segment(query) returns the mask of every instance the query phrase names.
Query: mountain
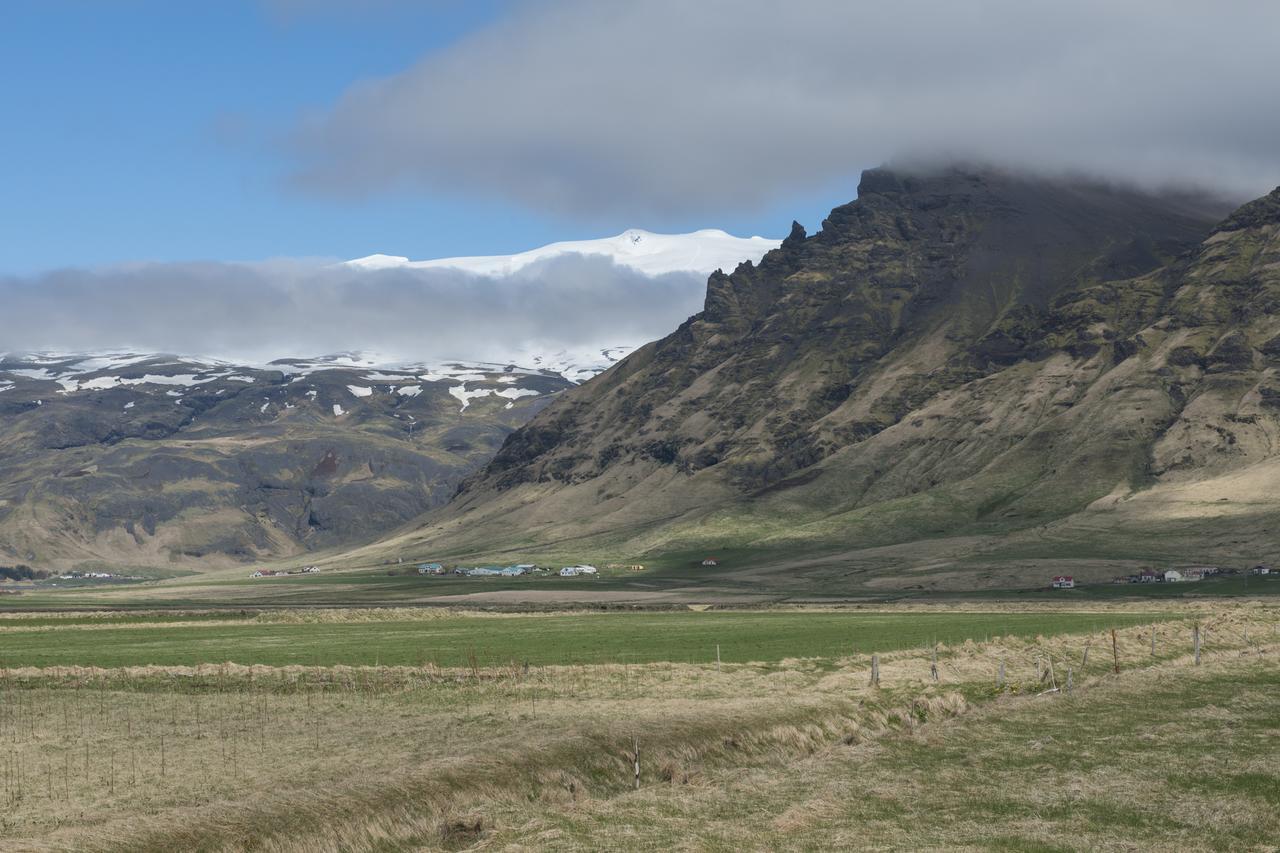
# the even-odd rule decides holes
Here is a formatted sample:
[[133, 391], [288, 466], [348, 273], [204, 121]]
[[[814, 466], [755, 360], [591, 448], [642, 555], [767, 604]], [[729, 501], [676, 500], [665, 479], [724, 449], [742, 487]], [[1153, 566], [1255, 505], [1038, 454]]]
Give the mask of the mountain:
[[864, 172], [856, 201], [835, 209], [813, 237], [796, 225], [777, 251], [708, 280], [705, 309], [671, 334], [561, 397], [515, 433], [448, 507], [427, 516], [417, 530], [378, 546], [408, 553], [574, 558], [689, 566], [710, 551], [750, 575], [753, 584], [803, 591], [1039, 585], [1055, 566], [1095, 580], [1142, 559], [1252, 561], [1274, 557], [1279, 501], [1266, 486], [1280, 469], [1273, 446], [1280, 434], [1279, 246], [1276, 193], [1215, 224], [1222, 209], [1195, 198], [1152, 195], [1101, 184], [955, 169], [920, 175], [880, 169]]
[[528, 366], [465, 363], [388, 365], [358, 354], [250, 365], [154, 354], [0, 354], [0, 565], [23, 563], [46, 569], [135, 568], [197, 570], [304, 553], [309, 550], [368, 540], [448, 500], [463, 477], [487, 461], [510, 432], [563, 391], [617, 359], [617, 352], [539, 357]]
[[447, 258], [423, 261], [411, 261], [407, 258], [379, 254], [348, 261], [348, 265], [364, 269], [407, 268], [416, 269], [449, 268], [487, 276], [508, 275], [534, 263], [565, 254], [595, 255], [608, 257], [615, 263], [649, 275], [686, 271], [708, 274], [718, 269], [734, 267], [743, 260], [757, 261], [762, 255], [778, 246], [780, 241], [759, 237], [739, 238], [717, 229], [705, 229], [690, 233], [673, 235], [658, 234], [638, 229], [630, 229], [614, 237], [592, 240], [559, 242], [514, 255]]

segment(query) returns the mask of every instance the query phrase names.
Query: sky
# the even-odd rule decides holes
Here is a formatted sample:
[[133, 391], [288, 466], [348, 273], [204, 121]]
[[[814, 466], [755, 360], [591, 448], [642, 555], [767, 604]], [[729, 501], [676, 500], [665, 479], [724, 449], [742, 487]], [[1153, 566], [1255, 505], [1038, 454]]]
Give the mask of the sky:
[[[854, 198], [859, 171], [870, 166], [963, 160], [1051, 174], [1081, 174], [1151, 188], [1198, 187], [1243, 200], [1280, 185], [1279, 5], [1269, 0], [1075, 0], [896, 0], [218, 0], [44, 0], [5, 4], [0, 45], [0, 305], [0, 347], [161, 346], [172, 336], [156, 306], [205, 306], [228, 325], [261, 303], [289, 312], [315, 292], [348, 304], [388, 283], [331, 274], [333, 260], [382, 253], [416, 258], [511, 253], [559, 240], [601, 237], [635, 227], [671, 234], [714, 226], [739, 235], [784, 236], [794, 218], [814, 230], [829, 208]], [[517, 289], [512, 281], [459, 282], [400, 275], [398, 286], [425, 305], [422, 322], [446, 322], [462, 293], [477, 292], [476, 316], [501, 317], [504, 334], [521, 335], [520, 313], [540, 300], [557, 305], [559, 282], [524, 274]], [[587, 260], [571, 274], [562, 262], [542, 272], [600, 284], [582, 318], [624, 326], [635, 302], [631, 273]], [[651, 312], [639, 338], [656, 337], [696, 309], [704, 278], [691, 275], [664, 314]], [[339, 337], [378, 342], [385, 319], [370, 312], [361, 327], [290, 337], [286, 345], [326, 353]], [[233, 328], [213, 328], [209, 345], [237, 338]], [[553, 315], [527, 325], [556, 326]]]
[[27, 274], [68, 266], [91, 266], [130, 261], [252, 260], [279, 257], [352, 258], [379, 252], [419, 258], [515, 252], [563, 239], [601, 237], [633, 226], [676, 233], [713, 225], [740, 233], [785, 234], [795, 206], [814, 218], [853, 196], [857, 176], [827, 191], [798, 192], [756, 209], [658, 215], [638, 209], [568, 215], [481, 187], [381, 187], [367, 195], [308, 191], [292, 180], [304, 164], [298, 128], [312, 117], [324, 115], [346, 92], [366, 81], [390, 77], [501, 23], [515, 7], [493, 0], [328, 0], [222, 0], [206, 3], [175, 3], [170, 0], [42, 0], [6, 4], [0, 34], [0, 113], [8, 118], [0, 143], [0, 273]]

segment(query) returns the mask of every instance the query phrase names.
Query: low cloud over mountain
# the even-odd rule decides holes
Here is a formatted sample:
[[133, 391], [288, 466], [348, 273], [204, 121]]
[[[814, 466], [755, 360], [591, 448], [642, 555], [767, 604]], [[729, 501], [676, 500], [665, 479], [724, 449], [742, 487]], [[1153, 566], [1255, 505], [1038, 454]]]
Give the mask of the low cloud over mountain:
[[4, 349], [78, 351], [121, 348], [263, 360], [294, 355], [363, 350], [394, 358], [487, 360], [510, 358], [522, 352], [632, 345], [659, 337], [702, 307], [706, 276], [703, 272], [673, 272], [649, 276], [601, 256], [567, 254], [538, 261], [507, 275], [478, 275], [454, 269], [365, 269], [329, 262], [305, 262], [140, 264], [97, 270], [64, 270], [31, 277], [0, 277], [0, 338]]
[[1246, 0], [1225, 6], [1162, 0], [1052, 4], [1005, 0], [965, 3], [925, 0], [875, 4], [842, 0], [720, 0], [629, 3], [558, 0], [517, 6], [511, 14], [399, 74], [355, 84], [335, 104], [303, 121], [293, 136], [297, 184], [327, 195], [358, 195], [411, 188], [513, 199], [538, 210], [584, 215], [654, 212], [681, 215], [751, 208], [823, 185], [885, 160], [962, 159], [1037, 170], [1083, 172], [1150, 186], [1189, 183], [1248, 197], [1280, 183], [1280, 112], [1272, 108], [1280, 5]]

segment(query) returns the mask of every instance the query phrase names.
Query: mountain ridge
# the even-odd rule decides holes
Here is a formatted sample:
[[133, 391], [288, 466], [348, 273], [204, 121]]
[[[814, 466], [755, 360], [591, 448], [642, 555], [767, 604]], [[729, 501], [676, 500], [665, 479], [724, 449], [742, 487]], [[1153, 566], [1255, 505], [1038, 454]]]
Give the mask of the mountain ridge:
[[[1141, 533], [1121, 513], [1091, 514], [1099, 501], [1149, 513], [1180, 478], [1209, 483], [1247, 463], [1270, 465], [1270, 377], [1272, 268], [1256, 261], [1274, 242], [1271, 194], [1225, 219], [1177, 201], [1105, 186], [956, 171], [922, 177], [871, 169], [855, 202], [836, 208], [812, 238], [797, 226], [776, 252], [708, 280], [706, 309], [663, 340], [642, 348], [595, 380], [572, 391], [511, 435], [489, 465], [465, 481], [453, 502], [395, 540], [394, 546], [436, 553], [573, 554], [627, 560], [705, 551], [750, 553], [757, 566], [781, 565], [801, 553], [846, 554], [826, 567], [853, 564], [862, 550], [979, 537], [985, 561], [1040, 529], [1073, 531], [1040, 559], [1075, 559], [1107, 543], [1115, 560], [1138, 559], [1175, 547], [1196, 547], [1205, 559], [1232, 551], [1218, 544], [1194, 545], [1213, 522], [1165, 523], [1165, 541]], [[1118, 526], [1090, 546], [1079, 538], [1081, 524]], [[971, 564], [940, 545], [930, 560]], [[1270, 540], [1253, 535], [1236, 540], [1265, 551]], [[480, 530], [512, 531], [479, 543], [471, 533]], [[973, 582], [965, 573], [937, 584]]]

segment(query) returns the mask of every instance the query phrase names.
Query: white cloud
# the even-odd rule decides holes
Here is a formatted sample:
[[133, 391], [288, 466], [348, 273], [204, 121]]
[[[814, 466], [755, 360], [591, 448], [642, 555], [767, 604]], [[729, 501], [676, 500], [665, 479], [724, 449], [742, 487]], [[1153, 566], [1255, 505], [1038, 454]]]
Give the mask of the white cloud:
[[847, 0], [649, 0], [641, 3], [551, 0], [518, 6], [507, 17], [396, 76], [354, 84], [332, 107], [305, 122], [295, 134], [299, 184], [326, 193], [362, 194], [408, 187], [512, 198], [534, 208], [580, 215], [719, 212], [755, 207], [888, 160], [954, 157], [1036, 169], [1077, 170], [1148, 184], [1195, 181], [1244, 196], [1260, 195], [1280, 181], [1280, 109], [1275, 109], [1275, 81], [1280, 78], [1280, 4], [1250, 0], [1213, 4], [1172, 0], [1081, 0], [1069, 4], [1016, 0], [865, 2]]
[[114, 349], [169, 352], [263, 361], [281, 357], [364, 350], [391, 358], [489, 360], [510, 358], [514, 353], [636, 345], [662, 336], [702, 307], [706, 276], [690, 272], [648, 276], [602, 257], [567, 254], [532, 264], [508, 276], [482, 276], [451, 269], [403, 269], [363, 270], [340, 264], [309, 262], [146, 264], [99, 270], [65, 270], [27, 278], [0, 276], [0, 337], [7, 350], [80, 351]]

